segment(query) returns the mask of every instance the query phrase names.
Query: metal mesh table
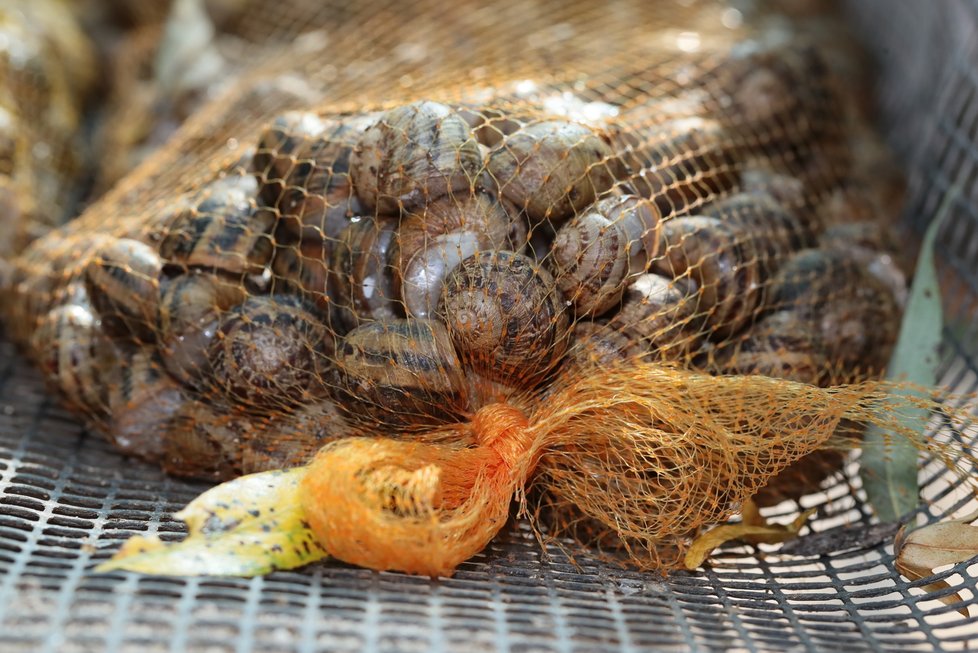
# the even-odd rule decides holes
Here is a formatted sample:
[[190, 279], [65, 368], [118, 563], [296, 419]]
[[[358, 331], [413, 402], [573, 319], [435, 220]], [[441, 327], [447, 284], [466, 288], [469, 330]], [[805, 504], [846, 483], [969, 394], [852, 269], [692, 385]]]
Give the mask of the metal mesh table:
[[[251, 580], [154, 578], [123, 573], [96, 575], [90, 570], [131, 533], [159, 532], [164, 538], [180, 538], [184, 528], [169, 516], [206, 486], [165, 477], [152, 466], [121, 457], [97, 436], [92, 436], [45, 391], [39, 375], [5, 341], [0, 346], [0, 651], [499, 651], [526, 652], [677, 650], [920, 650], [961, 648], [978, 637], [978, 618], [963, 618], [956, 610], [978, 602], [978, 567], [964, 563], [941, 573], [964, 597], [964, 605], [947, 606], [900, 577], [893, 567], [892, 527], [871, 524], [853, 461], [823, 494], [802, 499], [801, 507], [819, 507], [807, 537], [783, 549], [743, 547], [725, 549], [705, 572], [675, 574], [667, 579], [623, 570], [555, 549], [541, 550], [527, 529], [516, 523], [484, 553], [461, 567], [454, 577], [437, 581], [328, 563]], [[962, 189], [941, 242], [948, 321], [943, 383], [960, 392], [978, 388], [978, 71], [975, 44], [978, 2], [852, 1], [851, 18], [879, 59], [883, 125], [911, 178], [907, 224], [919, 233], [953, 186]], [[935, 466], [925, 466], [922, 480], [931, 520], [960, 509], [966, 500]], [[784, 518], [800, 506], [781, 504], [771, 516]]]

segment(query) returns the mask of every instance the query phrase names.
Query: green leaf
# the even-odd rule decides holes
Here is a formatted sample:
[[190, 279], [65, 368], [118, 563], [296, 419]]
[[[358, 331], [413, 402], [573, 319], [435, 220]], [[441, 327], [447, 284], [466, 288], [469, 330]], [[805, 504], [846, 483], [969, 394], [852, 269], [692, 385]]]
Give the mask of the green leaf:
[[[953, 190], [947, 194], [941, 207], [925, 234], [897, 343], [887, 370], [887, 380], [906, 383], [897, 393], [909, 397], [919, 395], [923, 389], [936, 385], [942, 338], [943, 319], [939, 283], [934, 261], [934, 244], [937, 234], [947, 215], [957, 192]], [[877, 427], [869, 426], [863, 441], [860, 473], [870, 502], [881, 521], [897, 521], [919, 505], [918, 464], [918, 451], [912, 442], [892, 435]], [[902, 425], [923, 435], [931, 413], [925, 408], [912, 406], [895, 398], [893, 402]]]
[[325, 557], [326, 553], [316, 539], [305, 520], [298, 494], [307, 467], [279, 470], [249, 475], [221, 484], [202, 494], [175, 516], [187, 523], [189, 534], [184, 540], [168, 545], [155, 536], [129, 538], [112, 559], [95, 568], [97, 572], [124, 570], [160, 575], [197, 576], [201, 575], [250, 576], [265, 574], [275, 570], [295, 568]]

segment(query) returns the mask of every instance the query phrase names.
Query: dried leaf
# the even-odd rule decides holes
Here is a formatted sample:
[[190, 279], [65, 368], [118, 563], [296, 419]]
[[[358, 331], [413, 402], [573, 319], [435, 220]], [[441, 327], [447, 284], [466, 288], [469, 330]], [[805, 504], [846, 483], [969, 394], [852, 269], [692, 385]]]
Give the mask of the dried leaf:
[[803, 512], [788, 525], [769, 524], [760, 515], [753, 501], [746, 501], [742, 508], [742, 523], [727, 524], [716, 527], [697, 538], [687, 551], [684, 561], [685, 568], [691, 570], [700, 566], [712, 552], [716, 548], [729, 541], [742, 540], [756, 544], [760, 543], [771, 544], [783, 542], [796, 536], [802, 527], [815, 512], [814, 508]]
[[[912, 581], [922, 579], [933, 574], [934, 569], [942, 566], [951, 565], [966, 561], [978, 556], [978, 528], [970, 524], [978, 515], [974, 514], [964, 519], [937, 523], [914, 530], [908, 534], [903, 528], [897, 535], [894, 542], [896, 554], [895, 567], [906, 577]], [[939, 580], [920, 587], [926, 592], [931, 593], [952, 588], [946, 581]], [[937, 598], [947, 605], [953, 605], [964, 601], [957, 592]], [[965, 617], [970, 616], [966, 605], [957, 610]]]
[[124, 570], [161, 575], [195, 576], [200, 575], [253, 576], [301, 566], [327, 556], [307, 526], [298, 495], [301, 481], [308, 468], [302, 467], [286, 471], [278, 470], [245, 476], [220, 485], [202, 494], [175, 516], [187, 523], [189, 532], [187, 539], [168, 545], [155, 536], [149, 537], [136, 536], [128, 540], [112, 559], [96, 568], [98, 572]]
[[[941, 207], [925, 234], [898, 340], [887, 370], [887, 380], [907, 383], [908, 387], [895, 393], [910, 397], [919, 394], [919, 388], [929, 388], [936, 384], [943, 324], [941, 300], [937, 273], [934, 262], [934, 241], [958, 192], [953, 190], [947, 194]], [[914, 444], [901, 438], [894, 438], [878, 427], [870, 426], [866, 431], [863, 443], [860, 474], [870, 502], [881, 521], [897, 521], [919, 505], [918, 450]], [[898, 405], [902, 424], [918, 433], [925, 431], [930, 414], [926, 408], [910, 406], [896, 398], [893, 405]]]

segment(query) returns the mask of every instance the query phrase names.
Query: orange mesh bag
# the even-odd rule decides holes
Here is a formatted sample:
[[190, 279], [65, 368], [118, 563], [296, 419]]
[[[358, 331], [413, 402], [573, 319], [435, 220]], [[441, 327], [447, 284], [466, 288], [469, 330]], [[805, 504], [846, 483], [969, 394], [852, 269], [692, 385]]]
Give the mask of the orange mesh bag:
[[263, 44], [262, 57], [219, 99], [193, 115], [171, 142], [68, 225], [37, 242], [13, 262], [9, 328], [72, 405], [126, 452], [159, 462], [171, 473], [219, 478], [311, 462], [303, 482], [302, 508], [325, 550], [339, 558], [373, 567], [443, 575], [483, 547], [504, 524], [514, 496], [542, 533], [570, 534], [645, 568], [673, 569], [699, 531], [726, 518], [763, 488], [773, 502], [779, 485], [800, 489], [784, 469], [818, 483], [825, 469], [790, 466], [822, 448], [852, 448], [865, 424], [883, 426], [926, 447], [884, 403], [888, 389], [875, 381], [895, 340], [905, 282], [883, 245], [893, 182], [852, 144], [874, 141], [850, 85], [860, 68], [848, 59], [828, 63], [805, 37], [804, 21], [791, 29], [711, 3], [503, 3], [419, 2], [407, 5], [290, 3], [273, 9], [259, 2], [235, 15], [234, 33]]

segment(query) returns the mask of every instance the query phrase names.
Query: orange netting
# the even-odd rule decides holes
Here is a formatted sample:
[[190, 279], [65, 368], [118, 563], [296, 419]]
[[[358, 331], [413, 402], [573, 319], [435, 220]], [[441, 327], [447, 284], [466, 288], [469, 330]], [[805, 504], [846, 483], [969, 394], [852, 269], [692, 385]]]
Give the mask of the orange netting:
[[[160, 463], [174, 473], [217, 478], [306, 462], [324, 445], [308, 482], [310, 520], [335, 556], [372, 566], [443, 574], [484, 545], [503, 523], [514, 495], [552, 531], [624, 549], [638, 565], [671, 567], [698, 529], [725, 518], [751, 495], [768, 502], [811, 489], [842, 460], [836, 450], [795, 462], [828, 444], [852, 446], [862, 423], [898, 424], [881, 416], [879, 388], [872, 384], [895, 340], [906, 282], [888, 247], [887, 224], [899, 209], [900, 179], [867, 121], [865, 70], [840, 21], [796, 2], [794, 23], [759, 6], [753, 13], [712, 2], [439, 2], [327, 4], [221, 2], [221, 49], [205, 38], [201, 52], [223, 52], [227, 91], [195, 112], [198, 96], [169, 95], [168, 115], [192, 114], [173, 139], [70, 224], [39, 240], [11, 262], [8, 331], [31, 353], [69, 402], [125, 451]], [[146, 129], [115, 146], [146, 142]], [[146, 75], [121, 66], [122, 79]]]

